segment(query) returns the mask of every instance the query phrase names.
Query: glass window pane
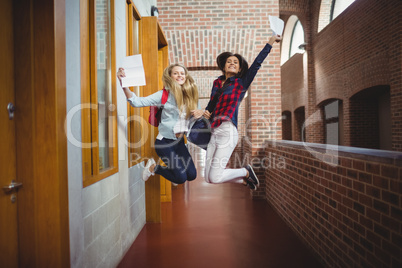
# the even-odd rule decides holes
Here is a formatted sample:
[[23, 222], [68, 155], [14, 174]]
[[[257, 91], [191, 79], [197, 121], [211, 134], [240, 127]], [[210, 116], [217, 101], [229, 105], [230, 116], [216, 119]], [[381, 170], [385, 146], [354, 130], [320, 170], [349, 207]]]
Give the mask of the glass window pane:
[[325, 117], [326, 119], [337, 118], [339, 117], [339, 101], [335, 101], [325, 106]]
[[289, 53], [289, 58], [293, 56], [294, 54], [298, 53], [302, 53], [305, 51], [299, 48], [300, 45], [304, 43], [304, 31], [302, 25], [299, 20], [295, 23], [295, 24], [291, 40], [290, 52]]
[[[130, 132], [130, 140], [129, 147], [130, 145], [129, 151], [130, 155], [129, 156], [130, 161], [129, 165], [131, 166], [137, 163], [136, 161], [141, 160], [141, 144], [142, 146], [141, 137], [141, 128], [142, 130], [141, 122], [142, 124], [141, 117], [141, 112], [140, 108], [136, 108], [129, 106], [130, 116], [129, 126]], [[131, 40], [132, 44], [132, 49], [131, 54], [139, 54], [139, 21], [133, 18], [132, 28], [133, 28]], [[138, 96], [141, 96], [140, 88], [141, 87], [137, 86], [130, 89]]]
[[341, 13], [356, 0], [334, 0], [334, 4], [333, 2], [334, 8], [333, 6], [332, 20], [334, 19]]
[[96, 46], [97, 53], [96, 57], [97, 67], [97, 83], [98, 105], [98, 121], [99, 155], [99, 170], [101, 171], [110, 167], [109, 150], [109, 142], [112, 141], [112, 133], [110, 130], [109, 119], [110, 107], [112, 99], [111, 94], [111, 63], [110, 28], [110, 15], [109, 0], [97, 0], [95, 9], [96, 15], [96, 40], [97, 48]]
[[339, 123], [337, 122], [332, 123], [326, 124], [326, 143], [328, 144], [339, 145]]
[[133, 46], [133, 52], [134, 54], [138, 54], [139, 52], [139, 21], [133, 19], [133, 34], [132, 38]]

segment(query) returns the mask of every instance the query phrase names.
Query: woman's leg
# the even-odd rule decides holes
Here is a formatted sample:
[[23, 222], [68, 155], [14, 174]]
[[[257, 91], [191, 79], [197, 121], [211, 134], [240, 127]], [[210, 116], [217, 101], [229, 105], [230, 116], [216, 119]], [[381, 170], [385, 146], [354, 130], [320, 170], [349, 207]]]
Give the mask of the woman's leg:
[[247, 177], [247, 171], [245, 168], [235, 169], [230, 169], [226, 168], [228, 162], [237, 144], [238, 138], [238, 133], [236, 127], [230, 122], [225, 122], [220, 126], [213, 130], [211, 137], [210, 143], [208, 144], [205, 174], [205, 180], [210, 183], [224, 183], [228, 182], [237, 183], [243, 183], [243, 178]]
[[176, 151], [182, 162], [182, 165], [187, 176], [187, 180], [190, 181], [196, 179], [197, 175], [197, 171], [195, 165], [186, 145], [185, 144], [183, 138], [177, 146], [177, 150]]
[[[172, 140], [163, 138], [162, 140], [155, 140], [155, 148], [156, 152], [161, 159], [167, 166], [156, 165], [154, 172], [157, 174], [161, 175], [168, 180], [177, 184], [183, 184], [187, 179], [193, 180], [196, 176], [196, 172], [194, 164], [191, 158], [185, 145], [183, 140]], [[188, 153], [189, 159], [187, 157], [186, 152]]]

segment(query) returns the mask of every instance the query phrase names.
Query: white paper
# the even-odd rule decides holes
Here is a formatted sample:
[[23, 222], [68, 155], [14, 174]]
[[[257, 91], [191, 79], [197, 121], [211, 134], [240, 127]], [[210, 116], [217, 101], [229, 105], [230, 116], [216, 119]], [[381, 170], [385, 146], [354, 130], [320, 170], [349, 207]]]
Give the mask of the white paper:
[[278, 17], [269, 15], [269, 19], [271, 28], [273, 31], [273, 35], [278, 35], [282, 36], [283, 31], [284, 27], [284, 21]]
[[128, 56], [122, 59], [121, 67], [125, 69], [124, 70], [126, 77], [122, 78], [122, 87], [124, 87], [141, 86], [146, 85], [144, 68], [143, 67], [143, 63], [141, 54], [137, 54], [139, 55]]

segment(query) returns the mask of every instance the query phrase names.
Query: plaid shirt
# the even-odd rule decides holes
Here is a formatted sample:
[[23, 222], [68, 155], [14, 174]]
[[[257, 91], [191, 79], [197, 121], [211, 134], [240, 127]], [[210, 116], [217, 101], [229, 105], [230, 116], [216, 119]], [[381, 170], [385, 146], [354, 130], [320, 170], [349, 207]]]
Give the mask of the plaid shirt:
[[[217, 104], [215, 109], [212, 113], [211, 118], [212, 122], [211, 127], [214, 128], [218, 127], [225, 121], [232, 121], [237, 128], [238, 109], [239, 105], [244, 97], [245, 94], [257, 73], [261, 66], [261, 65], [270, 52], [272, 47], [270, 44], [266, 44], [246, 73], [243, 78], [237, 77], [230, 77], [227, 82], [230, 84], [222, 93]], [[220, 76], [219, 78], [214, 81], [213, 85], [210, 102], [218, 89], [222, 88], [222, 83], [225, 78], [224, 76]]]

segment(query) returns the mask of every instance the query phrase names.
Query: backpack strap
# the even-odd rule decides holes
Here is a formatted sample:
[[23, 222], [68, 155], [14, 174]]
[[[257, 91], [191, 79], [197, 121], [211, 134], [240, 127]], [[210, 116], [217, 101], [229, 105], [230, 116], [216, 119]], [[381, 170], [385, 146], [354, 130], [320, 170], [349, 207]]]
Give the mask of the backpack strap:
[[162, 97], [161, 102], [163, 106], [167, 101], [169, 93], [164, 87], [163, 89]]

